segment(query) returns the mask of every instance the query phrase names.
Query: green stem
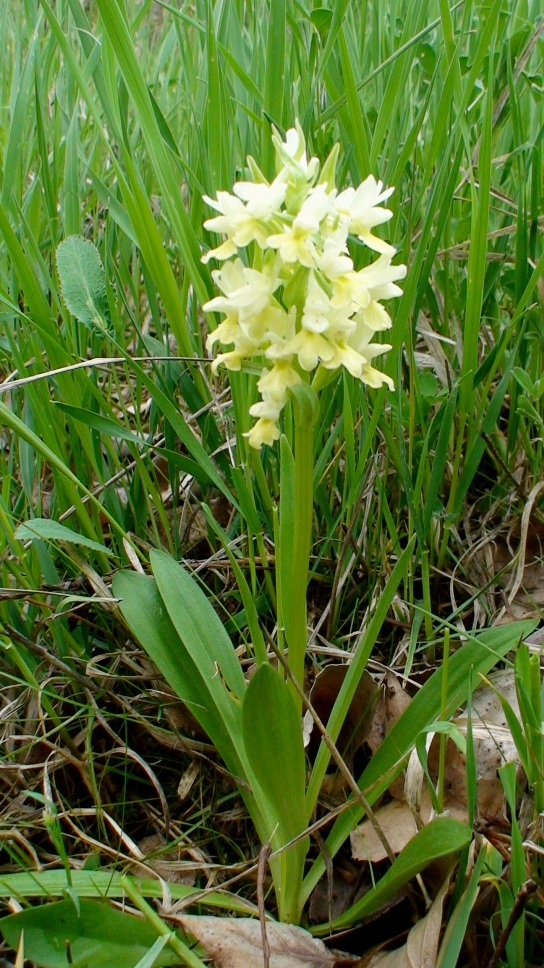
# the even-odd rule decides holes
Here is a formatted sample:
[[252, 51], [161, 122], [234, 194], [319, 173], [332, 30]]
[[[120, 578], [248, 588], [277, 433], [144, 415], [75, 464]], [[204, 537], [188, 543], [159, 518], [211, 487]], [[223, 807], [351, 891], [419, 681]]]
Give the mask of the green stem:
[[[289, 652], [289, 665], [294, 676], [302, 687], [304, 683], [304, 663], [307, 644], [307, 594], [313, 509], [313, 431], [297, 416], [295, 423], [295, 515], [291, 562], [293, 582], [293, 588], [296, 592], [292, 605], [291, 637], [287, 637]], [[297, 705], [301, 702], [297, 694]]]
[[[304, 663], [307, 644], [307, 594], [313, 508], [313, 431], [316, 413], [316, 396], [308, 386], [295, 387], [294, 398], [294, 455], [285, 436], [281, 442], [280, 506], [279, 539], [276, 550], [278, 610], [279, 621], [283, 626], [288, 652], [288, 664], [293, 676], [300, 685], [304, 685]], [[302, 712], [301, 699], [294, 687], [290, 687], [298, 710]]]
[[430, 581], [429, 550], [422, 551], [421, 560], [422, 580], [425, 628], [425, 633], [428, 645], [427, 648], [427, 660], [432, 664], [435, 659], [434, 652], [433, 637], [432, 604], [431, 600]]

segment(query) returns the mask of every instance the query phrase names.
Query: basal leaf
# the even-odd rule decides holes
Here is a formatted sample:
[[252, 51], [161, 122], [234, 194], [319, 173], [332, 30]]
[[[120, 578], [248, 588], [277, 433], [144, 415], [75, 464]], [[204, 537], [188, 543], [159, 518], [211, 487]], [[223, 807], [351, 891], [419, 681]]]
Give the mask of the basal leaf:
[[[68, 886], [66, 870], [62, 869], [52, 870], [24, 871], [0, 877], [0, 897], [31, 898], [50, 899], [63, 896]], [[80, 898], [116, 898], [121, 899], [126, 897], [126, 876], [109, 869], [94, 870], [71, 870], [70, 877], [72, 888]], [[169, 893], [174, 900], [183, 900], [188, 904], [192, 895], [207, 907], [248, 915], [257, 913], [254, 904], [226, 891], [208, 893], [203, 901], [200, 888], [169, 882]], [[164, 896], [160, 879], [138, 877], [136, 881], [138, 892], [143, 897], [160, 899]]]
[[209, 736], [226, 765], [240, 783], [240, 791], [259, 834], [264, 841], [273, 825], [268, 813], [268, 806], [255, 793], [259, 784], [253, 783], [242, 736], [242, 705], [240, 696], [245, 692], [245, 682], [232, 644], [212, 606], [191, 576], [166, 554], [154, 551], [151, 556], [156, 580], [133, 572], [119, 572], [113, 580], [113, 593], [120, 601], [121, 610], [130, 628], [176, 694], [188, 705], [194, 716]]
[[[282, 847], [299, 836], [305, 828], [305, 759], [300, 718], [291, 691], [279, 672], [270, 665], [262, 664], [251, 680], [245, 694], [242, 711], [243, 737], [250, 766], [270, 807], [269, 814], [275, 827], [268, 834], [274, 848]], [[297, 923], [301, 914], [301, 902], [300, 891], [305, 857], [309, 846], [309, 839], [304, 837], [281, 855], [279, 881], [276, 885], [281, 920]]]
[[243, 736], [250, 763], [264, 793], [272, 804], [279, 824], [284, 830], [286, 842], [299, 834], [305, 825], [305, 760], [301, 724], [291, 692], [281, 674], [269, 664], [262, 664], [251, 679], [245, 694], [242, 710]]
[[211, 679], [219, 674], [223, 677], [228, 688], [235, 696], [241, 699], [245, 691], [245, 680], [233, 645], [212, 605], [196, 581], [187, 571], [165, 552], [152, 551], [150, 557], [152, 568], [159, 592], [174, 625], [187, 650], [204, 674]]
[[[172, 622], [154, 579], [132, 572], [124, 571], [116, 574], [113, 583], [113, 593], [120, 601], [120, 608], [130, 628], [176, 694], [189, 708], [193, 715], [213, 741], [226, 764], [236, 775], [244, 776], [244, 772], [237, 750], [237, 739], [241, 731], [241, 709], [225, 689], [211, 655], [211, 647], [202, 664], [194, 660]], [[183, 600], [179, 599], [179, 608], [183, 609]], [[206, 646], [204, 641], [200, 646], [204, 653]]]
[[[156, 942], [157, 933], [148, 922], [114, 909], [108, 902], [79, 899], [80, 915], [71, 901], [67, 900], [29, 909], [15, 915], [11, 915], [0, 920], [0, 929], [7, 943], [17, 950], [21, 934], [24, 930], [24, 956], [44, 968], [65, 968], [69, 964], [76, 968], [85, 968], [89, 965], [98, 965], [102, 968], [133, 968]], [[179, 964], [179, 956], [171, 948], [165, 947], [156, 956], [154, 963], [157, 967]]]

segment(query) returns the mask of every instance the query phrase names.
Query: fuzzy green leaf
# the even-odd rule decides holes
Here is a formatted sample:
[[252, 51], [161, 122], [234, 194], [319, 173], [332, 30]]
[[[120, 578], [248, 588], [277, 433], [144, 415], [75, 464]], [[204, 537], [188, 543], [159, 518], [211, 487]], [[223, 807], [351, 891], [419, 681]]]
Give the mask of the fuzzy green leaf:
[[57, 267], [61, 284], [63, 299], [70, 313], [80, 322], [92, 331], [109, 335], [114, 335], [106, 294], [106, 278], [104, 268], [98, 250], [92, 242], [74, 234], [59, 244], [56, 255]]

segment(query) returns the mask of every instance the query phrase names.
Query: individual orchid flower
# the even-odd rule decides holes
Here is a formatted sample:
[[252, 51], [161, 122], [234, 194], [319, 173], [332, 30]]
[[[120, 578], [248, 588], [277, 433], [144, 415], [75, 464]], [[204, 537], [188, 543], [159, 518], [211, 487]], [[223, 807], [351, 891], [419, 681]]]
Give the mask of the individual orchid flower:
[[258, 450], [264, 445], [271, 446], [280, 436], [280, 431], [276, 421], [264, 418], [259, 418], [250, 431], [244, 434], [248, 439], [250, 446]]
[[392, 211], [379, 207], [393, 192], [393, 187], [382, 191], [383, 186], [381, 181], [377, 181], [371, 174], [357, 189], [350, 187], [339, 194], [335, 202], [334, 209], [341, 216], [347, 220], [350, 232], [357, 235], [369, 248], [379, 252], [393, 254], [395, 250], [387, 243], [372, 234], [371, 229], [389, 220], [392, 216]]
[[209, 251], [202, 259], [207, 263], [212, 257], [222, 261], [237, 253], [237, 249], [245, 247], [254, 241], [264, 250], [270, 230], [268, 224], [280, 209], [288, 187], [283, 175], [275, 179], [271, 185], [263, 183], [241, 182], [233, 187], [234, 195], [224, 192], [218, 192], [216, 201], [204, 195], [204, 201], [221, 214], [205, 221], [204, 227], [213, 232], [226, 235], [228, 239], [217, 248]]
[[330, 363], [335, 354], [335, 350], [326, 337], [318, 333], [303, 328], [285, 345], [285, 353], [289, 355], [296, 355], [300, 368], [307, 373], [312, 372], [317, 366], [319, 362]]
[[325, 185], [319, 185], [308, 194], [291, 225], [286, 225], [282, 232], [270, 235], [267, 242], [268, 246], [279, 251], [280, 256], [285, 263], [296, 263], [311, 268], [316, 265], [317, 257], [315, 242], [320, 229], [320, 225], [329, 213], [332, 201], [335, 193], [327, 193]]

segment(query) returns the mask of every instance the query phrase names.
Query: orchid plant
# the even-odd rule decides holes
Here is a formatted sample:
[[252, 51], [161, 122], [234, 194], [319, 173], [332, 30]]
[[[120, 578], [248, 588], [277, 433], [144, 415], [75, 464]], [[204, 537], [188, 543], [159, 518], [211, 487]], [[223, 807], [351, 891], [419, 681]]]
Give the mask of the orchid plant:
[[[248, 411], [257, 420], [246, 434], [249, 453], [280, 443], [279, 523], [274, 515], [277, 622], [277, 650], [281, 668], [276, 668], [267, 649], [252, 594], [224, 535], [225, 545], [243, 600], [258, 670], [247, 683], [232, 643], [209, 600], [190, 573], [162, 551], [150, 552], [152, 577], [128, 571], [117, 574], [112, 586], [127, 622], [179, 697], [188, 705], [237, 782], [262, 844], [267, 847], [280, 920], [299, 924], [304, 905], [323, 870], [319, 856], [304, 876], [310, 840], [308, 831], [334, 747], [380, 629], [410, 562], [414, 539], [401, 553], [382, 591], [374, 615], [353, 652], [346, 676], [327, 724], [327, 733], [308, 777], [302, 725], [302, 704], [307, 632], [306, 600], [310, 560], [313, 504], [313, 429], [319, 407], [319, 392], [341, 367], [370, 387], [393, 386], [391, 378], [373, 366], [373, 360], [390, 347], [372, 338], [392, 325], [381, 301], [399, 295], [406, 266], [391, 263], [396, 250], [372, 232], [393, 214], [382, 205], [392, 193], [370, 175], [359, 187], [338, 192], [334, 183], [338, 145], [322, 167], [314, 156], [308, 160], [302, 131], [298, 123], [283, 140], [273, 132], [278, 172], [270, 183], [250, 157], [247, 164], [253, 180], [238, 182], [232, 190], [204, 200], [218, 213], [204, 223], [206, 228], [225, 237], [203, 257], [223, 263], [212, 275], [220, 294], [204, 304], [204, 311], [225, 317], [208, 337], [208, 348], [224, 347], [211, 366], [215, 374], [222, 365], [231, 371], [247, 370], [261, 397]], [[365, 913], [389, 896], [433, 858], [458, 849], [470, 840], [470, 830], [455, 820], [441, 818], [423, 830], [365, 902]], [[366, 772], [360, 781], [372, 803], [402, 769], [413, 732], [401, 725], [372, 759], [373, 778], [366, 786]], [[326, 847], [332, 857], [364, 810], [354, 778], [350, 778], [356, 805], [336, 822]], [[412, 712], [426, 726], [444, 705], [440, 683], [429, 680]], [[361, 244], [377, 257], [357, 269], [350, 248]], [[282, 411], [291, 402], [295, 434], [281, 433]], [[359, 904], [343, 916], [342, 927], [361, 915]], [[217, 534], [221, 529], [208, 508], [202, 509]], [[458, 673], [459, 682], [466, 682], [465, 666]]]
[[[336, 191], [335, 172], [339, 148], [337, 144], [322, 167], [316, 157], [308, 158], [303, 131], [297, 121], [283, 142], [277, 130], [273, 132], [277, 173], [270, 184], [252, 157], [247, 162], [253, 180], [236, 182], [232, 194], [220, 191], [215, 200], [205, 196], [207, 204], [219, 213], [206, 221], [204, 227], [225, 237], [219, 246], [203, 255], [204, 263], [214, 259], [224, 264], [211, 274], [220, 294], [203, 305], [204, 311], [224, 314], [224, 320], [208, 335], [207, 348], [226, 347], [211, 364], [215, 374], [221, 365], [234, 372], [247, 367], [261, 369], [257, 387], [261, 399], [251, 405], [248, 413], [257, 420], [245, 435], [253, 449], [272, 444], [280, 437], [280, 417], [289, 397], [295, 401], [294, 454], [284, 436], [281, 442], [280, 522], [276, 540], [276, 594], [280, 648], [285, 643], [290, 670], [298, 683], [302, 683], [307, 639], [306, 603], [313, 508], [313, 426], [318, 408], [318, 391], [343, 367], [355, 378], [372, 387], [393, 386], [392, 379], [372, 365], [375, 358], [390, 349], [389, 344], [373, 341], [376, 334], [388, 330], [393, 323], [381, 301], [402, 294], [396, 282], [405, 277], [407, 267], [391, 263], [396, 250], [372, 231], [392, 217], [392, 211], [382, 206], [393, 192], [370, 174], [359, 187]], [[349, 248], [350, 239], [378, 257], [356, 270]], [[294, 692], [295, 703], [300, 707], [300, 697]]]

